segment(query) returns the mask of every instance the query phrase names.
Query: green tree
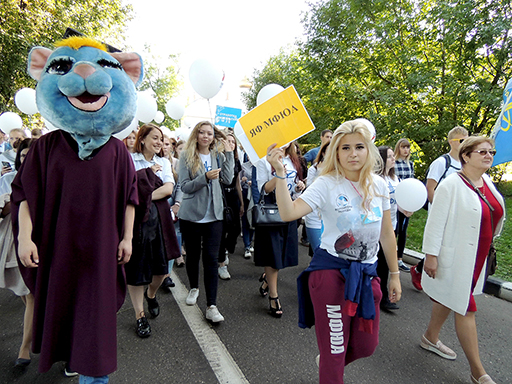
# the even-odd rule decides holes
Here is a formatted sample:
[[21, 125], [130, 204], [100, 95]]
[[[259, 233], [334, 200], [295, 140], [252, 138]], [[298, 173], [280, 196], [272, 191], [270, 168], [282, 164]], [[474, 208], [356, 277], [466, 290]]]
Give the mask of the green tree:
[[472, 133], [489, 133], [499, 113], [503, 88], [512, 71], [512, 55], [510, 38], [512, 14], [510, 0], [462, 0], [455, 2], [423, 0], [324, 0], [313, 5], [304, 19], [305, 39], [299, 46], [298, 60], [301, 64], [301, 95], [317, 127], [335, 128], [344, 120], [362, 117], [370, 119], [376, 125], [378, 142], [393, 145], [401, 137], [408, 137], [420, 145], [424, 167], [418, 170], [421, 175], [432, 160], [448, 149], [445, 140], [446, 133], [455, 125], [463, 125]]
[[8, 110], [17, 111], [13, 99], [15, 92], [19, 89], [25, 87], [34, 87], [35, 83], [26, 73], [28, 52], [34, 46], [41, 46], [52, 47], [54, 42], [62, 38], [67, 27], [73, 28], [88, 36], [123, 49], [123, 34], [126, 23], [131, 18], [132, 10], [131, 5], [123, 6], [121, 0], [83, 0], [79, 1], [69, 0], [3, 0], [0, 9], [0, 113]]
[[142, 83], [139, 88], [142, 91], [147, 90], [151, 90], [156, 97], [158, 110], [164, 113], [165, 119], [163, 124], [169, 128], [179, 128], [180, 122], [169, 117], [164, 106], [171, 98], [177, 94], [182, 87], [183, 83], [180, 79], [177, 63], [178, 56], [174, 55], [170, 55], [168, 59], [172, 64], [164, 68], [160, 63], [162, 59], [151, 54], [151, 47], [146, 45], [144, 55], [144, 78]]

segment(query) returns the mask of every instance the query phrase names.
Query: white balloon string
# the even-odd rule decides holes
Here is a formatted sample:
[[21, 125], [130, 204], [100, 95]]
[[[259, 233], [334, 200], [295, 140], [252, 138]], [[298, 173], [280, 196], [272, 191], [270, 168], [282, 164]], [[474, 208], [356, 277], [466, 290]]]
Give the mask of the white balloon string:
[[210, 118], [212, 124], [214, 124], [214, 120], [212, 116], [212, 112], [211, 108], [210, 99], [207, 99], [208, 103], [208, 106]]

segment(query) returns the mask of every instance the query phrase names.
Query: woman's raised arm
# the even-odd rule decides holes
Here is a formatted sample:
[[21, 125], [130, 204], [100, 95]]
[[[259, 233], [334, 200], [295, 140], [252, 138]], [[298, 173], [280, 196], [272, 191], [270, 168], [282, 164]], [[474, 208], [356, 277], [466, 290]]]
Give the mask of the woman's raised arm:
[[311, 207], [300, 198], [294, 201], [293, 202], [289, 193], [286, 181], [284, 167], [282, 161], [284, 157], [284, 151], [280, 148], [276, 148], [276, 144], [272, 144], [267, 151], [267, 159], [275, 170], [275, 179], [276, 188], [275, 190], [277, 203], [279, 208], [279, 213], [283, 221], [289, 222], [300, 218], [306, 215], [312, 211]]

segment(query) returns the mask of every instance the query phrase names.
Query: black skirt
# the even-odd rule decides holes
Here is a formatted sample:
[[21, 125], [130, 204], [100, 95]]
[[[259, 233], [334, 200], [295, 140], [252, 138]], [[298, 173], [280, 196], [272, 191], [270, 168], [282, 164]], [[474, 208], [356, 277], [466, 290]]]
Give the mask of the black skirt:
[[280, 226], [257, 226], [255, 229], [254, 252], [254, 261], [256, 266], [268, 266], [278, 270], [288, 267], [298, 265], [298, 246], [297, 221], [295, 220], [286, 225]]
[[131, 259], [125, 266], [127, 284], [137, 286], [150, 284], [154, 275], [165, 275], [168, 271], [168, 265], [160, 220], [157, 209], [154, 203], [151, 203], [150, 211], [148, 220], [142, 224], [140, 231], [139, 241], [133, 243], [133, 247]]

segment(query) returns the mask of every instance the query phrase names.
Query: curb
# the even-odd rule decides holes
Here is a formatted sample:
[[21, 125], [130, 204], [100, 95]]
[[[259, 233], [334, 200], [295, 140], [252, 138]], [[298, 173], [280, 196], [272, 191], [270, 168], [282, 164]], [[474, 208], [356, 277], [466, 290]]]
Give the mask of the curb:
[[[502, 299], [512, 302], [512, 283], [503, 280], [495, 277], [490, 276], [487, 281], [484, 287], [484, 293], [488, 294], [493, 295]], [[407, 264], [415, 265], [424, 258], [424, 254], [405, 248], [403, 255], [403, 259]]]

